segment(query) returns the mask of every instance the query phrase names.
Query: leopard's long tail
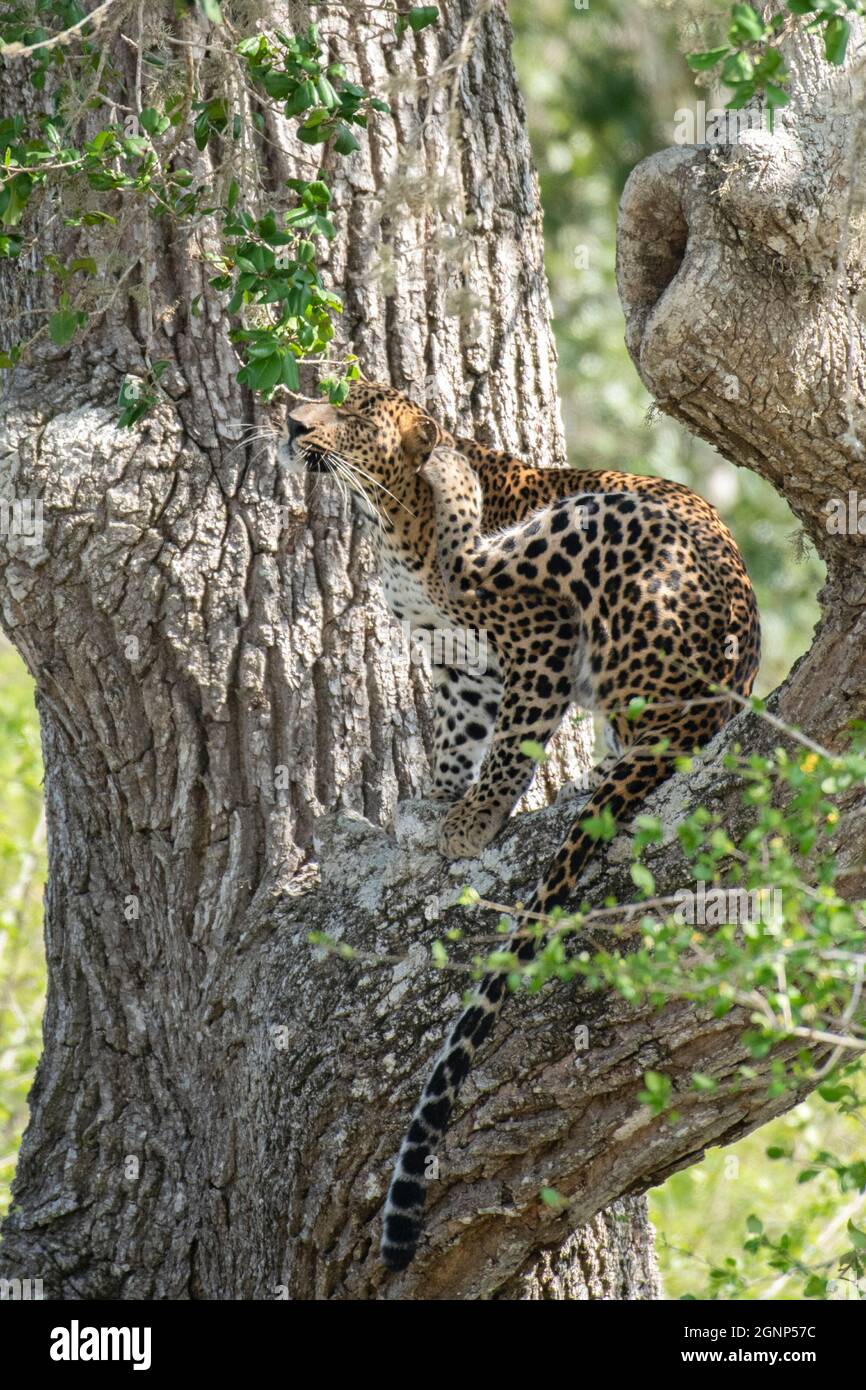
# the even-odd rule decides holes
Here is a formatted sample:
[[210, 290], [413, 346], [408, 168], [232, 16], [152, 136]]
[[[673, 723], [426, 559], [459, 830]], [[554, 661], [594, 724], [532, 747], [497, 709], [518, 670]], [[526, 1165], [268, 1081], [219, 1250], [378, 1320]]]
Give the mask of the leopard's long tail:
[[[450, 1115], [477, 1051], [490, 1034], [507, 995], [507, 971], [488, 973], [450, 1032], [434, 1064], [399, 1152], [385, 1205], [381, 1254], [384, 1263], [394, 1272], [406, 1268], [414, 1256], [422, 1227], [430, 1163], [446, 1132]], [[671, 758], [635, 744], [622, 757], [580, 811], [567, 836], [526, 905], [526, 912], [539, 913], [566, 906], [584, 867], [596, 848], [596, 842], [583, 828], [583, 822], [608, 810], [618, 821], [629, 815], [672, 771]], [[505, 948], [523, 964], [532, 960], [540, 939], [517, 934]]]

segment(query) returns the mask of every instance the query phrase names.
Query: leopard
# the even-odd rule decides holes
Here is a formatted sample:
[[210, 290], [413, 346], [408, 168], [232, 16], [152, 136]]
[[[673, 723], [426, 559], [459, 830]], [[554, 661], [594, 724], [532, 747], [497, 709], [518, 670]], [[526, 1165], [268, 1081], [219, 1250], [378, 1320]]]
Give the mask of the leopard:
[[[333, 475], [356, 496], [374, 526], [385, 599], [393, 615], [416, 631], [446, 627], [484, 632], [488, 659], [482, 672], [461, 661], [433, 670], [435, 721], [431, 795], [451, 803], [439, 824], [438, 847], [449, 860], [472, 860], [498, 835], [534, 778], [538, 747], [546, 748], [573, 704], [603, 719], [608, 753], [591, 773], [588, 794], [522, 910], [528, 921], [572, 904], [599, 841], [592, 827], [605, 815], [619, 827], [630, 823], [650, 794], [673, 774], [677, 761], [706, 747], [751, 692], [760, 662], [760, 623], [755, 595], [735, 540], [711, 504], [683, 484], [651, 475], [570, 467], [537, 467], [513, 454], [449, 431], [403, 392], [382, 383], [355, 382], [342, 405], [306, 401], [290, 411], [280, 460], [292, 470]], [[383, 1212], [382, 1260], [395, 1273], [410, 1265], [421, 1239], [428, 1176], [473, 1059], [491, 1033], [508, 993], [510, 965], [486, 972], [439, 1049], [398, 1153]], [[538, 948], [538, 936], [518, 930], [504, 952], [519, 968], [528, 965]]]

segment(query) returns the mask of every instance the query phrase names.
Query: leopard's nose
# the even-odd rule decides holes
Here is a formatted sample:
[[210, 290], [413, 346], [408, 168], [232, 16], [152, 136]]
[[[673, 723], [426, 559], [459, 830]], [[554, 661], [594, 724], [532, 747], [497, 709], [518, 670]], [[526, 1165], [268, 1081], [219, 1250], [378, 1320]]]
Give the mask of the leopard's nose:
[[302, 423], [294, 419], [290, 416], [287, 422], [287, 439], [290, 444], [305, 433], [308, 428]]

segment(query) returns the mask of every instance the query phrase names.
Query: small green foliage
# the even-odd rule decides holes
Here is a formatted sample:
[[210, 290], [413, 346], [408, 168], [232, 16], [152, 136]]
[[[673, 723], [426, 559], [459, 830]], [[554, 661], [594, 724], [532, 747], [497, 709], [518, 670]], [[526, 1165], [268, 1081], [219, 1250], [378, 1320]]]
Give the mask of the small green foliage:
[[70, 342], [79, 327], [83, 326], [87, 320], [87, 314], [82, 311], [71, 309], [68, 305], [68, 297], [64, 295], [61, 298], [61, 308], [48, 319], [48, 330], [51, 341], [57, 346], [62, 346]]
[[599, 815], [587, 817], [580, 822], [581, 828], [594, 840], [605, 842], [613, 839], [616, 832], [616, 822], [609, 808], [605, 807]]
[[466, 885], [462, 890], [456, 900], [456, 904], [462, 906], [467, 907], [476, 906], [480, 900], [480, 896], [476, 889]]
[[434, 965], [438, 968], [443, 968], [448, 964], [449, 960], [447, 949], [442, 941], [436, 939], [431, 946], [431, 957]]
[[371, 111], [388, 112], [387, 103], [373, 97], [362, 87], [348, 80], [343, 64], [328, 64], [320, 44], [316, 27], [311, 25], [302, 34], [291, 36], [278, 32], [272, 37], [259, 35], [240, 41], [236, 51], [246, 60], [250, 81], [271, 98], [281, 103], [285, 118], [300, 118], [295, 133], [304, 144], [317, 145], [333, 140], [335, 151], [348, 156], [360, 147], [349, 126], [366, 127]]
[[547, 1206], [555, 1210], [561, 1210], [568, 1206], [568, 1199], [552, 1187], [543, 1187], [539, 1194], [542, 1202]]
[[654, 1115], [660, 1115], [669, 1107], [672, 1091], [672, 1084], [669, 1078], [653, 1070], [644, 1073], [644, 1088], [637, 1094], [640, 1102], [650, 1107]]
[[520, 744], [520, 750], [523, 755], [529, 758], [537, 764], [542, 765], [547, 762], [547, 755], [543, 746], [534, 740], [523, 740]]
[[[707, 808], [697, 807], [676, 829], [688, 866], [681, 879], [694, 885], [685, 902], [655, 896], [637, 918], [612, 902], [574, 914], [559, 909], [529, 928], [540, 942], [533, 961], [519, 961], [511, 951], [497, 950], [472, 963], [478, 977], [490, 969], [507, 969], [509, 988], [537, 991], [549, 980], [581, 980], [586, 988], [616, 991], [630, 1003], [664, 1007], [673, 999], [689, 1000], [720, 1019], [739, 1006], [746, 1020], [740, 1040], [755, 1064], [724, 1080], [694, 1072], [689, 1088], [693, 1100], [754, 1083], [757, 1062], [767, 1070], [767, 1098], [791, 1096], [817, 1080], [821, 1102], [848, 1116], [863, 1112], [863, 1058], [866, 1053], [866, 1008], [858, 986], [866, 964], [866, 903], [844, 899], [836, 886], [838, 872], [829, 837], [839, 818], [836, 800], [866, 781], [866, 759], [854, 728], [849, 753], [838, 755], [794, 744], [759, 755], [731, 751], [726, 761], [739, 777], [748, 827], [737, 836]], [[751, 1214], [746, 1227], [744, 1255], [799, 1286], [803, 1298], [835, 1297], [840, 1282], [854, 1281], [866, 1273], [864, 1222], [853, 1219], [843, 1249], [827, 1262], [805, 1256], [802, 1231], [774, 1229]], [[765, 1155], [776, 1166], [797, 1165], [794, 1186], [834, 1184], [840, 1193], [866, 1193], [866, 1161], [821, 1150], [800, 1156], [791, 1142], [772, 1142]], [[642, 815], [635, 821], [630, 875], [640, 897], [659, 894], [654, 875], [640, 862], [643, 850], [663, 836], [658, 819]], [[718, 1257], [700, 1297], [745, 1298], [750, 1284], [741, 1256]], [[637, 1098], [668, 1123], [676, 1123], [671, 1079], [657, 1070], [648, 1070]], [[811, 1047], [816, 1041], [836, 1047], [837, 1064], [831, 1074], [818, 1074]], [[588, 831], [601, 840], [613, 833], [613, 819], [601, 816], [589, 819]], [[803, 1049], [784, 1062], [777, 1048], [795, 1038]]]
[[651, 897], [655, 890], [655, 881], [650, 871], [642, 863], [633, 863], [630, 867], [631, 878], [643, 897]]
[[399, 13], [395, 27], [395, 32], [399, 36], [408, 29], [418, 33], [423, 29], [438, 22], [439, 16], [439, 9], [434, 6], [424, 6], [422, 7], [412, 7], [407, 13]]
[[159, 360], [153, 363], [147, 375], [144, 379], [128, 375], [123, 379], [118, 398], [119, 415], [117, 424], [122, 428], [131, 428], [149, 412], [157, 402], [159, 382], [169, 364], [167, 360]]
[[[789, 75], [778, 44], [786, 24], [786, 16], [780, 12], [765, 21], [753, 5], [733, 4], [731, 10], [726, 43], [708, 50], [689, 54], [686, 59], [694, 72], [708, 72], [720, 66], [720, 79], [733, 93], [727, 103], [728, 109], [740, 109], [760, 95], [769, 110], [786, 105], [789, 99], [786, 87]], [[862, 0], [787, 0], [788, 15], [805, 22], [806, 30], [823, 32], [824, 51], [828, 62], [840, 66], [845, 60], [851, 28], [847, 15], [865, 16], [866, 8]]]
[[[262, 32], [228, 40], [219, 7], [213, 0], [198, 0], [210, 25], [210, 53], [220, 55], [222, 77], [213, 90], [199, 91], [190, 82], [180, 54], [169, 44], [142, 54], [142, 68], [178, 76], [174, 87], [145, 77], [143, 108], [119, 124], [110, 98], [90, 92], [89, 100], [76, 100], [95, 72], [112, 67], [97, 43], [111, 37], [110, 20], [93, 36], [85, 25], [73, 42], [43, 47], [18, 60], [38, 92], [52, 67], [62, 76], [48, 111], [35, 106], [31, 116], [0, 117], [0, 257], [19, 257], [25, 242], [21, 229], [35, 200], [56, 205], [65, 226], [99, 228], [120, 247], [130, 220], [143, 214], [176, 223], [188, 238], [202, 228], [213, 273], [209, 289], [226, 297], [225, 312], [238, 319], [231, 335], [242, 359], [237, 380], [267, 400], [277, 389], [299, 390], [299, 364], [318, 361], [330, 351], [341, 300], [324, 286], [318, 263], [324, 246], [335, 236], [327, 178], [288, 181], [289, 205], [262, 206], [264, 192], [250, 176], [249, 149], [266, 130], [261, 111], [255, 111], [248, 129], [236, 95], [244, 82], [307, 145], [348, 158], [360, 148], [359, 137], [377, 114], [389, 112], [388, 104], [351, 80], [343, 64], [329, 61], [313, 24], [295, 34]], [[81, 289], [69, 279], [78, 271], [100, 280], [95, 259], [61, 267], [48, 256], [43, 262], [63, 283], [57, 307], [31, 342], [13, 345], [3, 356], [2, 366], [13, 367], [44, 331], [58, 348], [89, 328], [112, 289], [101, 284]], [[69, 0], [34, 0], [14, 7], [0, 21], [0, 42], [36, 43], [77, 22], [85, 12]], [[126, 382], [120, 392], [121, 424], [137, 425], [157, 399], [153, 379], [141, 390]], [[359, 369], [352, 356], [330, 367], [320, 386], [332, 402], [341, 403]], [[211, 173], [194, 173], [184, 166], [177, 150], [185, 139], [209, 157]], [[416, 32], [437, 19], [437, 10], [417, 9], [406, 15], [407, 26]], [[32, 25], [33, 4], [52, 30]], [[113, 116], [94, 131], [102, 113]], [[190, 315], [202, 313], [200, 295]]]

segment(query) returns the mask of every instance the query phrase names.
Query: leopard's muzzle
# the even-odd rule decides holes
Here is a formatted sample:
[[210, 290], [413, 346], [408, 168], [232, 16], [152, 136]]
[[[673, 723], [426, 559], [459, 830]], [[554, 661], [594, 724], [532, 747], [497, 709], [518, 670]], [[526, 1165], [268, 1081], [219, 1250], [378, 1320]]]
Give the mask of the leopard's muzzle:
[[311, 472], [323, 474], [335, 472], [329, 456], [312, 442], [305, 442], [311, 432], [308, 427], [290, 417], [287, 422], [287, 437], [280, 447], [280, 454], [283, 462], [294, 472]]

